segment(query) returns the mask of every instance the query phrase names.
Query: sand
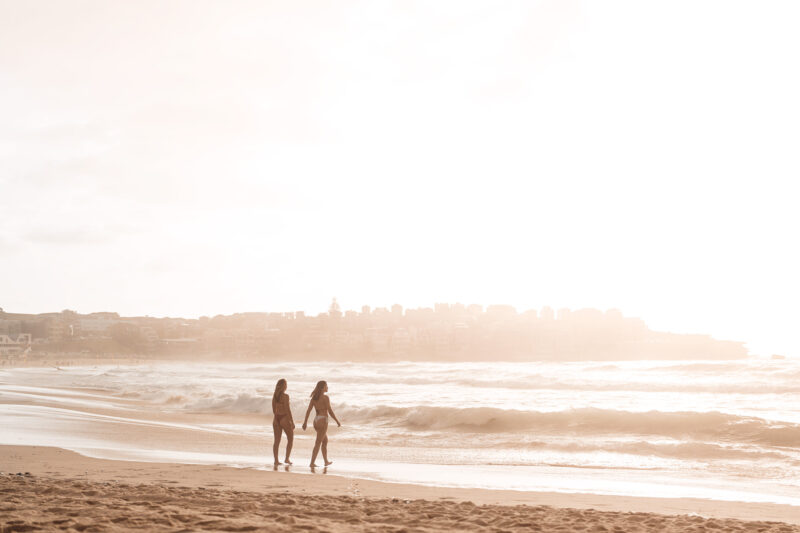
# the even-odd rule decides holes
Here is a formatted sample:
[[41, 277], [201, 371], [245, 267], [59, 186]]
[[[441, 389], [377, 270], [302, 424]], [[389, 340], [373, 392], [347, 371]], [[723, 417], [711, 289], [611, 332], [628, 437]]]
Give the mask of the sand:
[[0, 532], [48, 530], [91, 531], [157, 530], [162, 531], [454, 531], [660, 531], [665, 532], [736, 531], [800, 533], [800, 510], [794, 507], [769, 504], [746, 504], [700, 500], [678, 500], [425, 487], [356, 480], [319, 472], [315, 475], [273, 470], [238, 469], [218, 466], [128, 462], [91, 459], [59, 448], [14, 446], [0, 446], [0, 524]]

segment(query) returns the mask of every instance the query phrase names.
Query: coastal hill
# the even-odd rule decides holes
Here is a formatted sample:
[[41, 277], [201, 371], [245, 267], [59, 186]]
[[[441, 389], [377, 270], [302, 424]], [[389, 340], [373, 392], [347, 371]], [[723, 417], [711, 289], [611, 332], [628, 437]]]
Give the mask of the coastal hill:
[[122, 317], [113, 312], [81, 314], [70, 310], [38, 314], [17, 314], [0, 311], [0, 359], [33, 358], [56, 354], [77, 354], [108, 357], [125, 356], [244, 359], [252, 360], [307, 359], [385, 361], [402, 360], [463, 361], [498, 360], [507, 361], [552, 360], [557, 361], [661, 359], [740, 359], [748, 356], [744, 343], [718, 340], [706, 336], [651, 331], [641, 319], [625, 317], [617, 310], [602, 311], [594, 309], [529, 310], [521, 313], [507, 305], [436, 304], [433, 308], [404, 309], [399, 305], [375, 309], [365, 306], [359, 311], [342, 311], [335, 299], [327, 312], [311, 317], [302, 312], [265, 313], [253, 312], [192, 319], [180, 318]]

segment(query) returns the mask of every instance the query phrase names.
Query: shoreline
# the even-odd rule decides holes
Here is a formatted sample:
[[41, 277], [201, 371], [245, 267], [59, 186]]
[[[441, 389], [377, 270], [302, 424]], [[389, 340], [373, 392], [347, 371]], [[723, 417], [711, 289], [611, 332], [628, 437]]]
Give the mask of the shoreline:
[[592, 509], [599, 512], [620, 514], [647, 513], [673, 517], [680, 516], [718, 521], [723, 520], [772, 521], [800, 525], [800, 507], [781, 504], [735, 502], [697, 499], [612, 496], [583, 493], [559, 493], [442, 487], [373, 481], [347, 477], [335, 474], [335, 465], [326, 473], [305, 473], [268, 469], [238, 468], [226, 466], [139, 462], [89, 458], [64, 449], [52, 447], [0, 445], [0, 469], [9, 479], [19, 473], [30, 473], [31, 477], [47, 485], [57, 485], [62, 482], [71, 483], [143, 485], [158, 490], [173, 487], [195, 490], [215, 490], [265, 494], [284, 493], [316, 497], [398, 501], [423, 500], [430, 503], [470, 503], [495, 507], [527, 506], [586, 511]]
[[[0, 444], [35, 446], [57, 446], [100, 460], [219, 465], [258, 470], [268, 461], [271, 441], [270, 416], [246, 411], [260, 408], [264, 391], [250, 389], [242, 401], [238, 391], [223, 397], [224, 402], [245, 401], [243, 412], [223, 403], [223, 417], [208, 408], [191, 411], [172, 408], [172, 397], [139, 398], [137, 394], [112, 394], [113, 390], [91, 388], [97, 381], [91, 372], [78, 372], [92, 378], [75, 388], [69, 372], [22, 373], [15, 378], [12, 370], [0, 385], [0, 423], [13, 431], [1, 433]], [[334, 459], [340, 458], [330, 473], [348, 478], [396, 485], [406, 483], [418, 489], [424, 486], [446, 491], [483, 489], [491, 493], [508, 489], [510, 498], [518, 500], [520, 494], [551, 495], [555, 506], [565, 506], [565, 494], [573, 501], [590, 496], [600, 505], [629, 497], [647, 496], [657, 503], [638, 507], [643, 510], [661, 506], [665, 501], [703, 501], [781, 505], [800, 510], [800, 500], [790, 486], [770, 480], [771, 485], [762, 485], [757, 478], [747, 481], [733, 477], [725, 483], [699, 469], [675, 474], [647, 469], [605, 469], [601, 466], [582, 468], [571, 463], [515, 464], [487, 461], [483, 453], [471, 453], [466, 460], [451, 462], [446, 455], [430, 456], [442, 448], [431, 448], [428, 455], [407, 455], [408, 447], [394, 447], [384, 437], [379, 448], [369, 444], [360, 433], [332, 428]], [[295, 455], [310, 456], [314, 435], [296, 430]], [[695, 512], [708, 515], [706, 503], [698, 507], [680, 506], [678, 512]], [[293, 470], [297, 474], [309, 470], [299, 463]], [[772, 517], [772, 513], [747, 516]]]

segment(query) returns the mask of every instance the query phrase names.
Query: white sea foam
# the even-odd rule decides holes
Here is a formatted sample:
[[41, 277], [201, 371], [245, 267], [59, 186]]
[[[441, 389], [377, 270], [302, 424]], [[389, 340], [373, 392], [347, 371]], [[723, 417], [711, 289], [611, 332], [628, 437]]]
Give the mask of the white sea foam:
[[19, 369], [0, 373], [0, 398], [12, 402], [32, 386], [27, 399], [40, 403], [48, 393], [55, 404], [67, 389], [93, 389], [92, 393], [74, 404], [113, 406], [134, 410], [202, 416], [209, 428], [224, 426], [226, 432], [267, 438], [272, 433], [266, 421], [255, 425], [236, 418], [250, 416], [268, 420], [271, 413], [271, 396], [276, 379], [287, 378], [295, 420], [302, 420], [310, 392], [318, 378], [328, 380], [333, 407], [345, 426], [334, 442], [346, 443], [350, 454], [366, 460], [391, 460], [467, 466], [477, 462], [545, 468], [553, 465], [621, 471], [656, 470], [661, 479], [685, 480], [703, 470], [717, 486], [749, 479], [764, 491], [800, 490], [800, 361], [739, 361], [535, 363], [406, 363], [384, 364], [338, 363], [160, 365], [156, 366], [47, 369]]

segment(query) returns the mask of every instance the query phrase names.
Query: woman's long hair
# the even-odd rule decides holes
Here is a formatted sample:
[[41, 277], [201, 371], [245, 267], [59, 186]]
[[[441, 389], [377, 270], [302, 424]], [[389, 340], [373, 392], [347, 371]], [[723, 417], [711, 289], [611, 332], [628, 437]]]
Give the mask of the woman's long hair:
[[317, 401], [321, 395], [323, 393], [324, 389], [327, 385], [326, 381], [322, 380], [324, 381], [319, 381], [310, 396], [314, 401]]
[[273, 409], [274, 410], [287, 386], [287, 383], [285, 379], [282, 378], [277, 381], [272, 399]]

